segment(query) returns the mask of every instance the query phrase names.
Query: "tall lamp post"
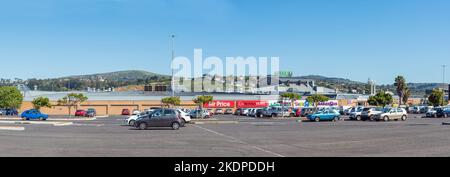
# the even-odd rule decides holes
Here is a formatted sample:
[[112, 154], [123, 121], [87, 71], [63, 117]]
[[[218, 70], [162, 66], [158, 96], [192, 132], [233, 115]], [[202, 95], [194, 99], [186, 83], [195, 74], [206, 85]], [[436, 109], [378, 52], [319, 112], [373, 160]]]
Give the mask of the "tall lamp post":
[[444, 95], [443, 93], [443, 98], [442, 105], [446, 106], [444, 105], [445, 103], [445, 71], [446, 65], [442, 65], [443, 69], [443, 80], [442, 85], [443, 91]]
[[171, 83], [172, 97], [175, 97], [174, 84], [174, 76], [173, 63], [175, 55], [174, 50], [174, 48], [175, 36], [176, 38], [175, 34], [171, 34], [170, 36], [172, 41], [171, 46], [172, 46], [171, 59]]

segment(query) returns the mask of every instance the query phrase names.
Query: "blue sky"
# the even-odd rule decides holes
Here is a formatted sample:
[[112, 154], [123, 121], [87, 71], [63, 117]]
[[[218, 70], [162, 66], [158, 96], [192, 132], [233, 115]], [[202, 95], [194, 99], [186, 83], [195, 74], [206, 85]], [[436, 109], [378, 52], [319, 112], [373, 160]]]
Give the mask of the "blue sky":
[[308, 75], [313, 74], [346, 78], [365, 82], [369, 77], [382, 84], [391, 83], [396, 75], [404, 75], [410, 82], [442, 82], [442, 64], [450, 64], [450, 1], [445, 0], [273, 0], [0, 0], [0, 78], [44, 78], [134, 69], [145, 70], [160, 73], [170, 73], [170, 46], [169, 33], [177, 33], [176, 54], [193, 58], [193, 48], [203, 48], [205, 56], [279, 56], [281, 61], [281, 69], [294, 71], [295, 75]]

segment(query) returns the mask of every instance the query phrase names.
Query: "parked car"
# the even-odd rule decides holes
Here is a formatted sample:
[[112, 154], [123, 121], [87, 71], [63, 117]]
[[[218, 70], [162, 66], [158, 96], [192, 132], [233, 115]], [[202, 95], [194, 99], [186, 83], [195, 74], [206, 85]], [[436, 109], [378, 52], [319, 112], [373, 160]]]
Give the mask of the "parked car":
[[130, 116], [131, 114], [130, 110], [128, 109], [123, 109], [121, 114], [125, 116], [126, 114], [126, 116]]
[[132, 115], [139, 115], [141, 112], [139, 110], [135, 109], [132, 111]]
[[259, 117], [260, 118], [264, 117], [265, 113], [266, 113], [266, 109], [257, 109], [255, 113], [254, 117]]
[[256, 110], [258, 109], [249, 109], [248, 113], [247, 114], [248, 117], [254, 117], [256, 113]]
[[233, 109], [226, 109], [224, 113], [224, 114], [229, 115], [233, 114]]
[[75, 112], [75, 116], [78, 117], [85, 117], [86, 113], [86, 111], [84, 110], [78, 110]]
[[304, 108], [302, 109], [301, 110], [301, 117], [306, 117], [311, 114], [314, 113], [314, 108]]
[[144, 130], [148, 128], [149, 127], [170, 127], [174, 130], [178, 130], [181, 127], [182, 123], [182, 119], [180, 115], [178, 113], [176, 109], [160, 109], [162, 110], [157, 110], [148, 115], [140, 117], [136, 120], [136, 122], [134, 126], [140, 129], [140, 130]]
[[125, 122], [126, 124], [130, 126], [134, 126], [136, 121], [139, 117], [145, 116], [150, 114], [154, 111], [158, 109], [149, 110], [151, 109], [148, 110], [143, 112], [142, 111], [139, 115], [135, 115], [129, 116], [130, 117], [125, 120]]
[[0, 110], [0, 115], [5, 115], [6, 114], [5, 110], [1, 109]]
[[204, 110], [194, 110], [190, 112], [189, 115], [192, 119], [199, 118], [210, 118], [212, 117], [210, 113], [208, 111]]
[[383, 113], [383, 108], [375, 107], [371, 107], [373, 108], [364, 108], [361, 113], [361, 120], [365, 121], [369, 120], [372, 121], [374, 120], [373, 116], [379, 114]]
[[445, 118], [449, 117], [450, 113], [450, 109], [448, 108], [440, 108], [436, 109], [436, 114], [435, 114], [437, 118]]
[[21, 114], [21, 118], [24, 120], [46, 120], [48, 119], [48, 115], [44, 114], [42, 114], [39, 110], [33, 109], [25, 111]]
[[290, 117], [291, 115], [288, 109], [289, 108], [284, 108], [284, 109], [280, 107], [271, 107], [265, 112], [265, 116], [268, 117], [273, 117], [271, 118], [280, 117]]
[[249, 109], [242, 109], [240, 115], [242, 116], [246, 116], [248, 113]]
[[19, 114], [17, 110], [18, 109], [5, 109], [4, 111], [4, 115], [9, 116], [17, 116]]
[[187, 123], [190, 123], [191, 122], [191, 118], [189, 114], [189, 113], [184, 112], [183, 109], [176, 109], [177, 113], [180, 115], [182, 123], [181, 126], [184, 127], [185, 127], [186, 122]]
[[385, 108], [383, 112], [383, 113], [375, 115], [374, 118], [374, 119], [378, 121], [383, 120], [383, 121], [398, 120], [406, 121], [408, 117], [407, 111], [405, 109], [401, 108]]
[[225, 114], [224, 113], [223, 109], [216, 109], [215, 111], [215, 115], [223, 114], [221, 115]]
[[358, 120], [358, 121], [362, 120], [361, 115], [364, 108], [365, 107], [355, 107], [354, 109], [353, 107], [350, 113], [350, 117], [349, 115], [350, 120]]
[[420, 114], [425, 114], [430, 110], [434, 108], [431, 106], [424, 106], [426, 107], [422, 107], [420, 110]]
[[437, 114], [437, 109], [440, 109], [438, 108], [434, 108], [432, 109], [428, 109], [428, 111], [426, 113], [426, 117], [429, 118], [437, 117], [436, 112]]
[[300, 117], [301, 115], [301, 110], [303, 109], [297, 108], [296, 108], [292, 110], [292, 112], [294, 115], [294, 117]]
[[334, 110], [325, 110], [323, 111], [319, 111], [315, 113], [308, 115], [307, 118], [311, 121], [319, 122], [320, 121], [339, 121], [341, 116], [339, 112], [340, 111]]
[[97, 116], [96, 109], [92, 108], [88, 108], [90, 109], [87, 109], [85, 116], [86, 117], [93, 117]]

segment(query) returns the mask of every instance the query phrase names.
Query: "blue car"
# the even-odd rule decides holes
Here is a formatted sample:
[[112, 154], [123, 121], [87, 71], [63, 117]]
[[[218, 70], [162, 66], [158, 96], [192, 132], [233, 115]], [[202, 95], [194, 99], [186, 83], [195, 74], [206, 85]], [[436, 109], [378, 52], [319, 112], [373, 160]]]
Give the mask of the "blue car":
[[24, 120], [46, 120], [48, 119], [48, 115], [44, 114], [43, 114], [38, 110], [33, 109], [31, 110], [24, 111], [21, 115], [21, 118]]
[[335, 110], [322, 110], [324, 111], [319, 111], [309, 115], [306, 117], [311, 121], [316, 121], [314, 122], [325, 121], [336, 121], [340, 120], [340, 116], [341, 116], [339, 112]]

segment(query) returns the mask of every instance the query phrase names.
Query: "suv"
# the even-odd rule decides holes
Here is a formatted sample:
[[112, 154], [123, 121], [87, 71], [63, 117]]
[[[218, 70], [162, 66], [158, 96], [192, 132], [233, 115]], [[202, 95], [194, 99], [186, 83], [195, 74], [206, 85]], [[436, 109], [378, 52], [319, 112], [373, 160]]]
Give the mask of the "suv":
[[148, 115], [143, 116], [138, 118], [136, 121], [134, 126], [140, 129], [140, 130], [144, 130], [148, 128], [149, 127], [170, 127], [174, 130], [178, 130], [182, 124], [182, 121], [180, 116], [177, 111], [178, 110], [172, 109], [160, 109], [162, 110], [157, 110]]
[[406, 121], [408, 117], [407, 111], [405, 109], [401, 108], [388, 108], [384, 109], [383, 113], [373, 116], [375, 120], [379, 121], [382, 120], [388, 122], [386, 121], [395, 120], [399, 120]]
[[350, 112], [350, 117], [349, 115], [350, 120], [358, 120], [358, 121], [362, 120], [361, 115], [364, 108], [365, 107], [354, 107], [356, 108], [352, 108]]
[[372, 121], [374, 120], [373, 117], [375, 115], [383, 113], [383, 109], [381, 108], [364, 108], [361, 113], [361, 120], [365, 121], [369, 120]]

